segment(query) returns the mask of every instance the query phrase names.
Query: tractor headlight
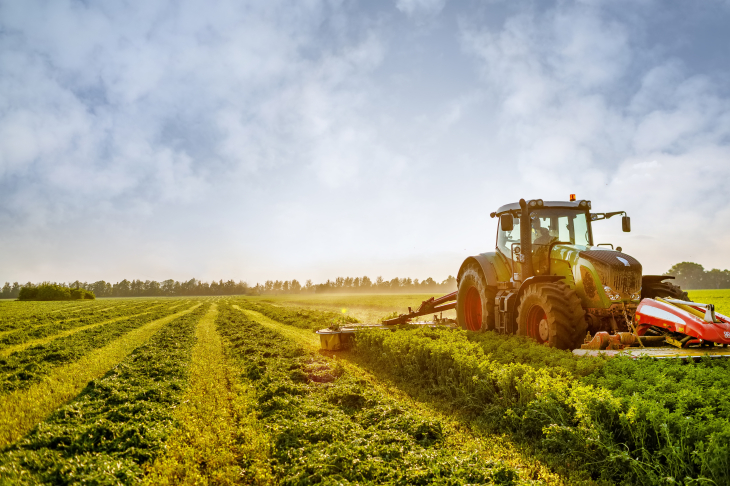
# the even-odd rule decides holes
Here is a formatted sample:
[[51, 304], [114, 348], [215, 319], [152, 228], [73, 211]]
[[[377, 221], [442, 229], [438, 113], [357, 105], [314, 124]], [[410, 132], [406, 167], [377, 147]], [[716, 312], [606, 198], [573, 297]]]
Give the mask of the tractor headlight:
[[538, 207], [540, 207], [544, 206], [544, 203], [542, 199], [538, 199], [536, 202]]
[[641, 296], [640, 292], [635, 293], [631, 294], [631, 297], [630, 297], [632, 301], [639, 301], [641, 300]]
[[606, 294], [611, 301], [616, 301], [621, 300], [621, 299], [620, 295], [608, 286], [603, 286], [604, 290]]
[[537, 204], [538, 203], [534, 200], [530, 200], [528, 204], [531, 207], [535, 207]]

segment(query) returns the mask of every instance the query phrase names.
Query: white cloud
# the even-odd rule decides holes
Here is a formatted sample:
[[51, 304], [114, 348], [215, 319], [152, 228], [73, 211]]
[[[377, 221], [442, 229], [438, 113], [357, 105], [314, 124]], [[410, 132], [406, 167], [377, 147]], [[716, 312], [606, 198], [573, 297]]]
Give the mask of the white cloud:
[[502, 124], [500, 134], [512, 148], [512, 159], [518, 161], [521, 176], [536, 193], [547, 189], [582, 193], [604, 204], [634, 211], [634, 230], [667, 236], [660, 252], [648, 242], [635, 241], [636, 251], [650, 267], [668, 267], [672, 261], [690, 253], [705, 258], [719, 251], [727, 265], [730, 261], [717, 237], [706, 239], [703, 252], [695, 252], [696, 241], [687, 235], [711, 235], [702, 229], [712, 226], [717, 236], [726, 225], [700, 208], [714, 206], [725, 207], [724, 195], [706, 190], [730, 176], [727, 161], [730, 156], [730, 101], [719, 94], [719, 84], [706, 76], [687, 72], [680, 60], [659, 58], [646, 65], [647, 56], [639, 56], [640, 25], [622, 25], [611, 19], [601, 4], [581, 5], [563, 2], [539, 15], [527, 12], [508, 18], [500, 29], [481, 28], [464, 21], [463, 44], [466, 50], [479, 58], [482, 78], [495, 98]]
[[427, 15], [431, 16], [439, 13], [444, 7], [446, 3], [446, 0], [396, 0], [396, 7], [401, 11], [409, 16], [418, 15]]
[[[401, 0], [387, 4], [311, 0], [304, 2], [183, 1], [140, 5], [0, 0], [0, 245], [0, 270], [43, 280], [76, 269], [94, 268], [92, 278], [284, 278], [332, 278], [331, 272], [392, 276], [387, 268], [413, 268], [412, 276], [444, 278], [466, 253], [489, 250], [494, 238], [494, 222], [484, 214], [521, 197], [563, 198], [572, 192], [592, 199], [599, 210], [626, 209], [632, 214], [635, 234], [623, 236], [612, 219], [599, 228], [659, 272], [693, 252], [715, 260], [705, 265], [730, 267], [730, 255], [721, 248], [728, 221], [724, 207], [730, 127], [729, 96], [716, 74], [699, 72], [655, 40], [645, 24], [661, 5], [588, 1], [481, 3]], [[688, 232], [699, 234], [712, 227], [700, 250]], [[90, 248], [64, 250], [67, 241], [80, 241]], [[661, 252], [648, 244], [662, 240]]]

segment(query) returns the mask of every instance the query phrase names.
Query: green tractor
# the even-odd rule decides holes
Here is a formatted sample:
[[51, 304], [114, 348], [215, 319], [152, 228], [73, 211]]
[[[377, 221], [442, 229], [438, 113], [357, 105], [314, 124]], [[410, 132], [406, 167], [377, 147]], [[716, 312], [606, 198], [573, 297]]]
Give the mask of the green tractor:
[[594, 244], [592, 223], [621, 214], [623, 232], [630, 232], [630, 219], [625, 212], [592, 213], [590, 200], [575, 201], [571, 195], [571, 201], [545, 201], [538, 199], [504, 205], [490, 215], [499, 220], [495, 251], [469, 257], [462, 264], [457, 276], [458, 286], [456, 297], [457, 322], [462, 328], [473, 331], [492, 330], [502, 333], [523, 335], [550, 346], [562, 349], [579, 348], [588, 333], [629, 331], [634, 313], [642, 298], [670, 297], [687, 301], [689, 296], [678, 287], [663, 280], [675, 278], [670, 276], [642, 275], [642, 266], [636, 259], [609, 244]]

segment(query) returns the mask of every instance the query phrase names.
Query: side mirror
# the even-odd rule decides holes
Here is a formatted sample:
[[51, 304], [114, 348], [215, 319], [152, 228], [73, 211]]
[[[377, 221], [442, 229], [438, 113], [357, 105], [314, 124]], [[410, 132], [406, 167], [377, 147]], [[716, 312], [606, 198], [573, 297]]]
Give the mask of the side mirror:
[[630, 217], [626, 216], [622, 216], [622, 226], [623, 232], [630, 232], [631, 230]]
[[512, 231], [514, 227], [514, 222], [513, 217], [511, 214], [507, 213], [500, 216], [500, 226], [502, 231]]

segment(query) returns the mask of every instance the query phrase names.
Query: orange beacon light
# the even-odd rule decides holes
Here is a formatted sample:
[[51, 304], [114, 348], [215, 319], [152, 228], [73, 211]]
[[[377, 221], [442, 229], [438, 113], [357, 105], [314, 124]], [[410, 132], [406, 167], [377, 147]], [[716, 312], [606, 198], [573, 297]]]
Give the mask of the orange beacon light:
[[576, 201], [576, 195], [574, 194], [570, 194], [570, 201], [572, 202]]

